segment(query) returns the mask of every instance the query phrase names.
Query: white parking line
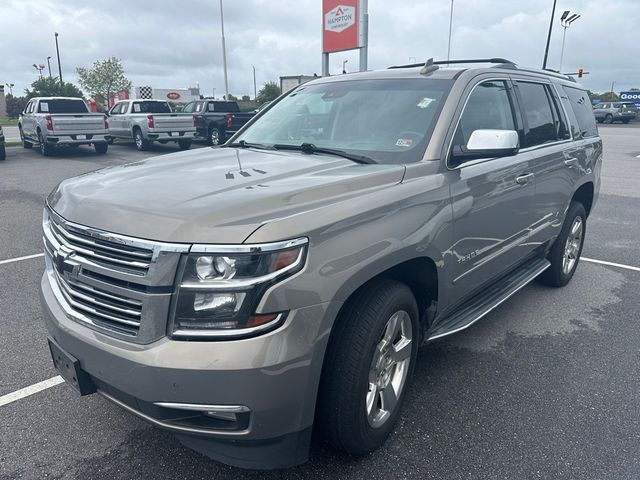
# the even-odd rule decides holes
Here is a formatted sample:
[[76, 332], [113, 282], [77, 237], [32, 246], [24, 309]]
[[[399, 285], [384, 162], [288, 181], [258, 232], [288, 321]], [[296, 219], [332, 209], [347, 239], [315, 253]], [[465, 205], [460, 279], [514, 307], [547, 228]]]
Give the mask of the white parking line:
[[21, 257], [12, 258], [10, 259], [0, 260], [0, 265], [5, 264], [7, 264], [20, 261], [25, 260], [41, 257], [45, 255], [43, 253], [39, 253], [39, 254], [30, 255]]
[[581, 260], [592, 263], [598, 264], [615, 267], [629, 270], [634, 271], [640, 272], [640, 267], [636, 267], [628, 265], [611, 262], [599, 260], [583, 257], [581, 257]]
[[59, 375], [43, 381], [5, 395], [0, 398], [0, 407], [34, 394], [64, 382], [63, 378]]

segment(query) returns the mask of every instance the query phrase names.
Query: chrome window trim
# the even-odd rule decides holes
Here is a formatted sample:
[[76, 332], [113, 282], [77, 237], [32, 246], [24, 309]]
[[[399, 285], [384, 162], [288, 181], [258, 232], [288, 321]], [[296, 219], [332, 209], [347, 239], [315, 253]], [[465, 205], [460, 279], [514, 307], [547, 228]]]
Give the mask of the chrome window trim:
[[198, 330], [182, 329], [174, 330], [171, 334], [171, 338], [187, 338], [189, 337], [196, 338], [217, 339], [215, 338], [228, 339], [241, 338], [254, 335], [271, 329], [282, 321], [285, 315], [281, 313], [277, 315], [275, 319], [265, 324], [254, 327], [238, 329], [218, 330], [211, 329], [205, 330]]
[[183, 410], [205, 412], [212, 411], [224, 413], [245, 413], [251, 411], [249, 408], [243, 405], [218, 405], [196, 404], [165, 402], [154, 402], [154, 405], [165, 408]]
[[230, 253], [254, 253], [267, 252], [287, 249], [308, 244], [309, 240], [308, 237], [299, 237], [294, 239], [268, 243], [254, 244], [193, 244], [189, 252], [192, 253], [215, 253], [219, 254]]

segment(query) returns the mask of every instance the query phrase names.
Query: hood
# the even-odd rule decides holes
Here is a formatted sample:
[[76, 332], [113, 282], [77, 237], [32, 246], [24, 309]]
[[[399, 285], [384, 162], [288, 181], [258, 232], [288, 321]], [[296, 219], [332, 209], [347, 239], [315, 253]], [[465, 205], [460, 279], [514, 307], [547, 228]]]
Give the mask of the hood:
[[296, 152], [245, 150], [230, 148], [202, 148], [152, 158], [128, 164], [106, 168], [64, 181], [48, 198], [49, 205], [61, 216], [73, 222], [119, 234], [159, 241], [185, 243], [241, 243], [254, 231], [265, 223], [333, 203], [345, 201], [363, 191], [401, 182], [405, 167], [398, 165], [361, 165], [339, 157]]

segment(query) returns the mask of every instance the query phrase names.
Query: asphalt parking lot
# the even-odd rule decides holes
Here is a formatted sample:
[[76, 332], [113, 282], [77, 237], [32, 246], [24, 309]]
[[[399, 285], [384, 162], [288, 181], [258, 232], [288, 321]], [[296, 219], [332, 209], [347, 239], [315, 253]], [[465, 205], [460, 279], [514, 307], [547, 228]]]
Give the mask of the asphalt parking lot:
[[[308, 464], [282, 472], [249, 472], [221, 465], [181, 446], [171, 435], [150, 426], [96, 395], [80, 398], [66, 385], [57, 385], [0, 407], [0, 479], [173, 479], [302, 478], [590, 479], [637, 479], [640, 471], [640, 269], [638, 213], [640, 209], [640, 124], [599, 126], [605, 149], [602, 187], [599, 202], [590, 217], [583, 258], [619, 264], [614, 266], [583, 260], [571, 284], [558, 290], [531, 284], [471, 328], [453, 337], [431, 344], [421, 351], [408, 401], [397, 430], [382, 449], [364, 458], [349, 458], [315, 440]], [[49, 159], [18, 147], [7, 148], [7, 159], [0, 168], [0, 397], [56, 376], [48, 351], [37, 291], [43, 265], [42, 257], [2, 262], [42, 252], [40, 226], [43, 200], [59, 181], [70, 176], [177, 150], [174, 146], [157, 146], [152, 152], [136, 152], [132, 145], [116, 144], [103, 156], [86, 147], [64, 150]]]

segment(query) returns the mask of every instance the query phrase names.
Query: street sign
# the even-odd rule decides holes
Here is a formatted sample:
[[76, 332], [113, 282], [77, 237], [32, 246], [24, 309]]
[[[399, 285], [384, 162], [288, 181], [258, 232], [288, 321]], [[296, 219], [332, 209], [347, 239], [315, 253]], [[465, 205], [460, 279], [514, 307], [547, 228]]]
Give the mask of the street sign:
[[323, 18], [322, 41], [323, 49], [323, 53], [329, 53], [360, 48], [365, 46], [365, 30], [363, 24], [364, 19], [363, 10], [363, 0], [323, 0], [322, 8]]

